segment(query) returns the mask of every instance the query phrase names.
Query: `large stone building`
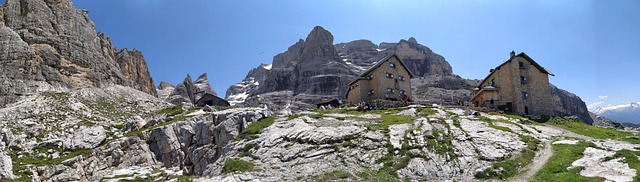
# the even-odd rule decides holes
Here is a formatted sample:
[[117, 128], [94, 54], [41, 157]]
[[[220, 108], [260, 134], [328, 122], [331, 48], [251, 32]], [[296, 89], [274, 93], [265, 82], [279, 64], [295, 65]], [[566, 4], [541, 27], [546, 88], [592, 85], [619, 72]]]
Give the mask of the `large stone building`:
[[474, 107], [482, 107], [501, 110], [507, 113], [511, 113], [520, 115], [543, 116], [549, 116], [553, 115], [551, 95], [549, 79], [549, 75], [554, 76], [550, 71], [541, 66], [525, 53], [516, 54], [512, 51], [508, 60], [495, 68], [490, 70], [490, 74], [484, 79], [472, 95], [472, 103]]
[[396, 101], [403, 100], [408, 100], [411, 96], [411, 83], [410, 79], [413, 78], [413, 75], [404, 64], [394, 53], [380, 60], [373, 66], [361, 74], [353, 81], [349, 83], [349, 88], [346, 93], [347, 100], [348, 104], [353, 105], [363, 102], [369, 102], [373, 100], [392, 100]]

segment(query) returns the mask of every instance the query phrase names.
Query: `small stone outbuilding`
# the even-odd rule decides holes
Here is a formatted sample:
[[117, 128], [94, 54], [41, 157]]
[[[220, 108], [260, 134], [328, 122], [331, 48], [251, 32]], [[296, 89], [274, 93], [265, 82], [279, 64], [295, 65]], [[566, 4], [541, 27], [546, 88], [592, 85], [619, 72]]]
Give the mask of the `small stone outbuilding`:
[[207, 105], [210, 106], [230, 106], [229, 102], [212, 94], [208, 93], [205, 93], [195, 104], [196, 106], [203, 107]]

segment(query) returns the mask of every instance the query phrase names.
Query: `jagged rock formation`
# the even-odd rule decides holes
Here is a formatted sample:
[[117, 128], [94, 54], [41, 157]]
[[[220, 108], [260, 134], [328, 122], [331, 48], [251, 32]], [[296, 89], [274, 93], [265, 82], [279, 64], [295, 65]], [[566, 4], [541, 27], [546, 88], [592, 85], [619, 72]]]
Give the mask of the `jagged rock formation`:
[[[360, 40], [332, 45], [333, 35], [321, 27], [315, 27], [305, 41], [301, 39], [289, 48], [286, 52], [276, 55], [273, 60], [272, 69], [261, 69], [262, 65], [250, 72], [242, 82], [230, 87], [227, 91], [227, 99], [232, 100], [234, 104], [239, 104], [246, 100], [245, 105], [251, 106], [268, 105], [283, 101], [274, 101], [266, 97], [258, 97], [267, 93], [272, 96], [289, 98], [288, 104], [284, 105], [286, 109], [308, 108], [319, 101], [336, 98], [343, 98], [349, 82], [362, 71], [368, 68], [387, 55], [395, 53], [405, 62], [414, 75], [425, 76], [438, 76], [460, 78], [453, 75], [451, 66], [440, 56], [427, 47], [419, 44], [412, 38], [395, 43], [383, 43], [376, 45], [367, 40]], [[283, 109], [282, 105], [277, 105], [270, 109], [277, 110]], [[279, 96], [278, 93], [289, 94]]]
[[196, 102], [201, 97], [206, 93], [218, 96], [217, 93], [213, 90], [208, 81], [208, 77], [206, 73], [204, 73], [198, 77], [194, 83], [189, 73], [183, 82], [174, 87], [172, 85], [165, 82], [158, 87], [158, 92], [165, 94], [170, 90], [171, 90], [170, 94], [166, 97], [160, 97], [165, 99], [174, 104], [192, 104]]
[[157, 88], [158, 98], [165, 99], [167, 99], [175, 89], [177, 87], [167, 82], [163, 81], [161, 81], [161, 82]]
[[592, 124], [593, 120], [590, 115], [585, 103], [581, 98], [574, 94], [562, 89], [557, 88], [556, 86], [551, 84], [550, 86], [552, 101], [549, 105], [554, 108], [555, 114], [557, 116], [576, 116], [582, 121], [588, 124]]
[[54, 1], [32, 0], [7, 0], [1, 15], [3, 21], [0, 24], [0, 74], [0, 107], [13, 103], [24, 97], [41, 91], [52, 90], [67, 90], [71, 88], [102, 87], [116, 84], [135, 87], [152, 95], [156, 94], [144, 60], [138, 51], [119, 50], [112, 45], [110, 38], [101, 33], [97, 35], [95, 26], [88, 16], [88, 11], [76, 9], [70, 0]]
[[271, 64], [261, 64], [261, 65], [251, 70], [247, 75], [241, 82], [231, 86], [227, 89], [225, 98], [232, 106], [238, 104], [244, 103], [244, 102], [250, 94], [257, 90], [261, 83], [263, 83], [269, 70], [271, 70], [272, 66]]

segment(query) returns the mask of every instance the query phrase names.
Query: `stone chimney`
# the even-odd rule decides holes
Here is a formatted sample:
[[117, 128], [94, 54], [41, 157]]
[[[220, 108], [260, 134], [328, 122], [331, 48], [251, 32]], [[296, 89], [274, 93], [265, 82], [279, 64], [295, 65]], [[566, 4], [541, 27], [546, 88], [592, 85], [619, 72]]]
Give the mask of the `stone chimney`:
[[516, 52], [512, 51], [510, 53], [510, 58], [511, 58], [515, 57], [515, 53]]

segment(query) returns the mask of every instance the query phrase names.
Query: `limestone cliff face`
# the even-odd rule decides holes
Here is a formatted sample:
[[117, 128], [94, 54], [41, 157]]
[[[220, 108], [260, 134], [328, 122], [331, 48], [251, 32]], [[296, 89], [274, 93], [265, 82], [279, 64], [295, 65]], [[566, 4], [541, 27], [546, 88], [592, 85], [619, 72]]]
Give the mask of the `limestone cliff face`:
[[132, 50], [122, 49], [115, 54], [116, 60], [125, 78], [125, 85], [129, 85], [129, 86], [155, 96], [157, 96], [156, 90], [145, 60], [141, 52], [136, 50]]
[[554, 108], [555, 114], [557, 116], [576, 116], [582, 121], [588, 124], [592, 124], [594, 121], [590, 115], [585, 103], [581, 98], [574, 94], [562, 89], [557, 88], [555, 85], [550, 85], [552, 101], [549, 105]]
[[263, 84], [251, 95], [256, 95], [273, 92], [286, 91], [292, 91], [293, 96], [300, 96], [304, 95], [304, 100], [308, 103], [319, 102], [323, 96], [340, 97], [346, 92], [347, 85], [356, 74], [349, 66], [340, 60], [337, 52], [333, 45], [333, 35], [322, 27], [316, 26], [309, 34], [305, 40], [300, 40], [283, 53], [274, 56], [272, 69], [267, 74]]
[[[2, 20], [0, 24], [0, 91], [0, 108], [16, 101], [24, 96], [47, 90], [67, 90], [71, 88], [96, 87], [102, 87], [116, 84], [135, 87], [150, 94], [156, 95], [146, 65], [134, 65], [132, 64], [145, 62], [141, 55], [133, 57], [129, 60], [123, 59], [117, 60], [118, 49], [113, 46], [109, 37], [103, 34], [97, 34], [95, 25], [90, 19], [86, 10], [78, 10], [70, 0], [49, 1], [39, 0], [7, 0], [2, 9]], [[128, 70], [123, 72], [120, 65], [126, 66]]]

